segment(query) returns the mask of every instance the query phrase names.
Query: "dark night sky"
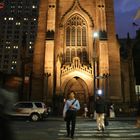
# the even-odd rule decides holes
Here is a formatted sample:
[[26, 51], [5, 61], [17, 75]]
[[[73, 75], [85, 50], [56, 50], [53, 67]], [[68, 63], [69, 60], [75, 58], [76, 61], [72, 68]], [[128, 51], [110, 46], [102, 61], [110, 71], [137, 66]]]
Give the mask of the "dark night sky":
[[[130, 37], [135, 37], [136, 33], [135, 31], [139, 28], [140, 28], [140, 23], [140, 19], [134, 21], [134, 17], [137, 11], [140, 7], [140, 0], [114, 0], [115, 10], [115, 15], [116, 27], [116, 31], [119, 36], [119, 38], [124, 37], [128, 36], [127, 35], [127, 31], [128, 32], [130, 33]], [[138, 24], [139, 24], [139, 26], [133, 26], [132, 23], [134, 22]]]

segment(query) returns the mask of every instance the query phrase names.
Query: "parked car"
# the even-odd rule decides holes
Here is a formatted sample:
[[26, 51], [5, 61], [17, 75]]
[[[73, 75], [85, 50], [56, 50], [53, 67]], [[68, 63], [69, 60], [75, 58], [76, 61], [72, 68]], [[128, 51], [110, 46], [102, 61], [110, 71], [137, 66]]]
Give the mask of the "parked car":
[[23, 101], [25, 102], [18, 102], [15, 104], [14, 105], [11, 114], [10, 112], [10, 116], [17, 117], [27, 117], [31, 120], [33, 121], [37, 121], [45, 118], [46, 116], [47, 118], [47, 109], [45, 103], [41, 102]]

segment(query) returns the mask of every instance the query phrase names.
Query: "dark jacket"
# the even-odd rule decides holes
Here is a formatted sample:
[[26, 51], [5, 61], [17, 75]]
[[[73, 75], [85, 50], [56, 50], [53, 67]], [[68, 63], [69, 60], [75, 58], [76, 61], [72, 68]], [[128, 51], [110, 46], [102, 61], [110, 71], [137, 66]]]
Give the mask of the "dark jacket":
[[106, 108], [104, 100], [100, 99], [98, 99], [97, 101], [96, 99], [95, 106], [96, 113], [105, 113], [106, 111], [105, 112]]

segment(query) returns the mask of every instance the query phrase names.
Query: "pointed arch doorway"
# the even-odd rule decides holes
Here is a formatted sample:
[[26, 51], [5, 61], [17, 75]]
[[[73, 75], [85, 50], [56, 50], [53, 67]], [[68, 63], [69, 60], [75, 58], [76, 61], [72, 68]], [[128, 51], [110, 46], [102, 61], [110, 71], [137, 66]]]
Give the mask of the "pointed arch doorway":
[[89, 96], [88, 87], [85, 81], [79, 77], [75, 77], [73, 78], [67, 82], [66, 86], [65, 87], [64, 91], [65, 95], [64, 93], [65, 98], [67, 98], [69, 93], [72, 91], [74, 91], [76, 95], [76, 99], [78, 99], [80, 103], [81, 108], [78, 114], [78, 115], [82, 115], [84, 109], [84, 105], [87, 104], [88, 106]]

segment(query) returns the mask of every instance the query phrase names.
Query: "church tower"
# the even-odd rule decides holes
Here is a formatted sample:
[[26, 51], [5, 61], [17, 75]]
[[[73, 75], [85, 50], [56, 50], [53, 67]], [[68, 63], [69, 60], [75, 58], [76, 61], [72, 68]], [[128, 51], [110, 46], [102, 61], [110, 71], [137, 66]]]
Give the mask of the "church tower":
[[[80, 101], [81, 104], [89, 103], [91, 98], [96, 94], [99, 89], [102, 90], [102, 93], [106, 100], [113, 101], [122, 101], [121, 88], [120, 59], [119, 46], [116, 40], [115, 32], [114, 17], [113, 0], [46, 0], [40, 0], [40, 6], [38, 22], [38, 32], [36, 41], [35, 45], [33, 63], [33, 82], [32, 99], [42, 99], [43, 101], [51, 103], [54, 96], [61, 96], [67, 98], [68, 93], [72, 90], [75, 91], [77, 97]], [[97, 36], [94, 36], [96, 32]]]

